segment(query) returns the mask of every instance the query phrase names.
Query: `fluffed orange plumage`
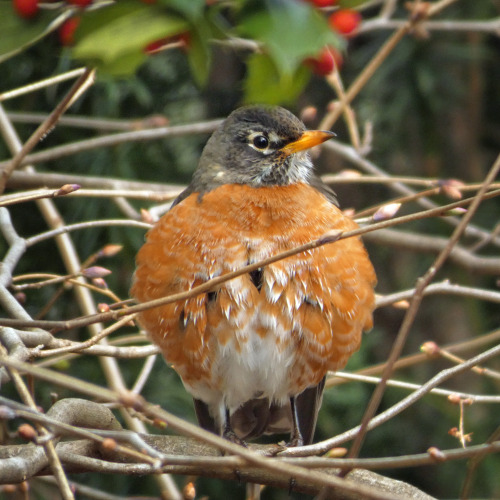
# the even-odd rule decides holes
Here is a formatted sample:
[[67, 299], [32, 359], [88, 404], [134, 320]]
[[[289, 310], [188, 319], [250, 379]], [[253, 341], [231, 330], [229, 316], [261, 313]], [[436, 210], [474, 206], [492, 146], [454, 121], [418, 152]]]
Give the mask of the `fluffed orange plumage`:
[[[351, 237], [292, 256], [225, 282], [206, 293], [141, 312], [140, 321], [169, 364], [173, 366], [194, 398], [198, 418], [202, 426], [236, 441], [250, 437], [292, 429], [292, 445], [311, 442], [327, 371], [340, 369], [359, 347], [362, 331], [371, 328], [374, 297], [375, 273], [360, 239]], [[298, 119], [282, 108], [249, 107], [235, 111], [214, 134], [207, 144], [192, 182], [173, 207], [148, 233], [146, 242], [137, 255], [137, 267], [131, 293], [140, 303], [188, 290], [211, 279], [319, 238], [331, 231], [348, 231], [358, 226], [337, 208], [333, 192], [310, 173], [312, 165], [305, 149], [330, 138], [330, 132], [307, 131]]]
[[[268, 265], [262, 272], [262, 288], [258, 291], [247, 274], [227, 282], [211, 292], [186, 300], [144, 311], [141, 315], [141, 322], [168, 362], [173, 365], [196, 398], [215, 392], [227, 395], [225, 403], [233, 410], [245, 401], [238, 401], [233, 385], [240, 377], [227, 376], [219, 359], [227, 348], [241, 354], [253, 333], [274, 344], [287, 365], [286, 384], [275, 394], [266, 394], [280, 401], [318, 383], [328, 370], [342, 369], [352, 353], [359, 348], [362, 330], [371, 328], [374, 303], [373, 287], [375, 275], [365, 250], [358, 238], [347, 238]], [[347, 232], [357, 225], [311, 186], [302, 183], [294, 185], [254, 189], [244, 185], [225, 185], [205, 194], [200, 200], [195, 192], [166, 214], [147, 235], [147, 241], [137, 256], [137, 269], [131, 294], [142, 302], [187, 290], [207, 280], [313, 240], [333, 229]], [[266, 393], [266, 387], [257, 387], [254, 392]]]

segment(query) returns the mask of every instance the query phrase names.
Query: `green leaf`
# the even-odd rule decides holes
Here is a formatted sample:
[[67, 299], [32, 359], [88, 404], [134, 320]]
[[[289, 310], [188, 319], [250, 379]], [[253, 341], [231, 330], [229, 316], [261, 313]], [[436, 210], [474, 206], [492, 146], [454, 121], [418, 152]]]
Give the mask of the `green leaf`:
[[147, 44], [153, 41], [181, 33], [189, 28], [187, 21], [162, 9], [126, 0], [121, 0], [120, 3], [85, 14], [77, 31], [77, 43], [73, 50], [74, 57], [86, 61], [92, 61], [106, 71], [106, 66], [113, 67], [127, 67], [121, 59], [132, 57], [128, 72], [132, 73], [143, 60], [140, 56]]
[[[118, 77], [124, 77], [132, 75], [138, 67], [146, 61], [148, 57], [145, 53], [134, 51], [132, 52], [123, 54], [119, 57], [106, 64], [105, 66], [101, 67], [101, 73], [111, 76]], [[99, 61], [94, 66], [95, 67], [99, 67]]]
[[203, 13], [206, 4], [205, 0], [159, 0], [159, 3], [170, 8], [175, 10], [181, 14], [188, 19], [193, 20], [200, 18]]
[[248, 73], [245, 82], [245, 95], [244, 99], [246, 103], [279, 104], [291, 103], [297, 98], [304, 88], [308, 81], [310, 76], [310, 71], [303, 66], [298, 67], [294, 74], [281, 74], [277, 69], [273, 61], [268, 55], [255, 53], [249, 57], [247, 63], [247, 69]]
[[339, 0], [338, 3], [339, 7], [344, 8], [355, 8], [360, 6], [366, 3], [371, 0]]
[[267, 8], [248, 14], [241, 22], [240, 31], [243, 36], [248, 36], [263, 43], [266, 49], [273, 60], [279, 72], [284, 75], [292, 76], [305, 58], [316, 55], [326, 45], [331, 45], [337, 47], [341, 46], [340, 37], [331, 30], [324, 16], [310, 5], [304, 2], [293, 0], [272, 4]]
[[191, 26], [190, 36], [191, 35], [188, 53], [188, 58], [192, 74], [196, 82], [200, 85], [204, 85], [205, 84], [209, 74], [211, 59], [211, 50], [209, 45], [209, 41], [211, 33], [210, 27], [207, 23], [202, 21]]
[[0, 1], [0, 63], [22, 51], [35, 43], [54, 30], [67, 18], [67, 14], [59, 11], [40, 11], [34, 19], [26, 20], [17, 15], [13, 9], [11, 1]]

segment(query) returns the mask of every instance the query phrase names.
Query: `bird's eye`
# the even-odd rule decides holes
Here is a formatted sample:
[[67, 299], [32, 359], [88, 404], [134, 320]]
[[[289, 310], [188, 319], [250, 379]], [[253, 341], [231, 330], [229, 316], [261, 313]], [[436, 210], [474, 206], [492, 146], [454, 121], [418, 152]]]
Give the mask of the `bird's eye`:
[[261, 149], [265, 149], [269, 146], [269, 142], [268, 138], [263, 135], [258, 135], [253, 138], [253, 144], [256, 148]]

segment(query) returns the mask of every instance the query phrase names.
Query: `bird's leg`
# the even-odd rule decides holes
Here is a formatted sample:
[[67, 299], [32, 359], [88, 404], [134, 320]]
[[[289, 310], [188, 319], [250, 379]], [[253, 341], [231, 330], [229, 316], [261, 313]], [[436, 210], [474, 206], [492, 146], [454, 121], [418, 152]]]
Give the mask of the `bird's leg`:
[[292, 418], [292, 426], [293, 424], [292, 431], [290, 436], [290, 440], [287, 444], [286, 447], [294, 447], [303, 446], [304, 442], [303, 437], [299, 428], [297, 412], [296, 410], [295, 397], [291, 397], [290, 402]]
[[247, 448], [247, 444], [240, 438], [236, 434], [232, 428], [231, 424], [229, 408], [225, 408], [225, 416], [224, 420], [223, 427], [222, 437], [233, 443], [238, 444]]

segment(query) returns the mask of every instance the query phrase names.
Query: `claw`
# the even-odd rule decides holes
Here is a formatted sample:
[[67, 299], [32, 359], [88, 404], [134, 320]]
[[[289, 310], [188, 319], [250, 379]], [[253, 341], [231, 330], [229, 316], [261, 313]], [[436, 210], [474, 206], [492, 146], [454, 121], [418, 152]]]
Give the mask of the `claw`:
[[229, 409], [226, 408], [225, 414], [224, 429], [222, 433], [222, 437], [227, 440], [231, 442], [242, 446], [247, 448], [247, 443], [236, 435], [236, 434], [232, 428], [230, 420], [230, 416]]

